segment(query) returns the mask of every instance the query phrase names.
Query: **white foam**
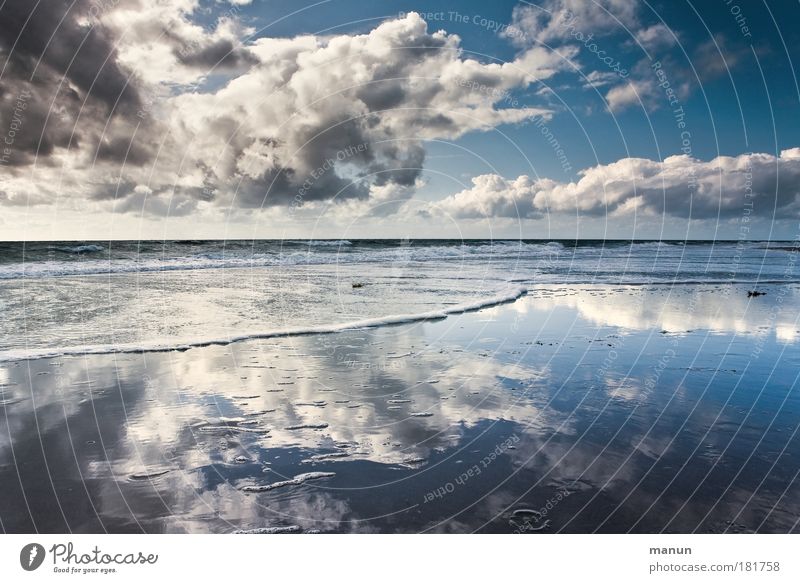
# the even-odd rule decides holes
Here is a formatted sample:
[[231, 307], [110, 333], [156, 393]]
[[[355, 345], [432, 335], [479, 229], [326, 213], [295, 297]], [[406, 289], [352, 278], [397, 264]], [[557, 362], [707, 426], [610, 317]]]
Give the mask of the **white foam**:
[[527, 293], [526, 287], [511, 287], [492, 296], [470, 302], [461, 303], [437, 310], [412, 314], [402, 314], [371, 318], [335, 324], [277, 329], [221, 338], [213, 338], [186, 340], [170, 342], [157, 340], [138, 344], [130, 343], [76, 346], [60, 348], [14, 349], [0, 352], [0, 363], [24, 360], [99, 354], [113, 354], [182, 351], [190, 349], [217, 345], [222, 346], [247, 340], [262, 339], [306, 335], [331, 334], [345, 331], [444, 319], [451, 315], [459, 314], [514, 301]]
[[289, 426], [284, 429], [288, 430], [312, 429], [324, 429], [330, 426], [326, 423], [313, 423], [311, 424], [301, 424]]
[[67, 246], [55, 247], [51, 247], [51, 249], [67, 253], [74, 254], [81, 254], [99, 252], [106, 250], [103, 246], [94, 244], [85, 244], [87, 245]]
[[[249, 269], [282, 266], [336, 264], [447, 261], [534, 258], [548, 256], [564, 248], [558, 243], [525, 243], [514, 241], [500, 241], [478, 245], [423, 245], [397, 248], [361, 249], [347, 241], [309, 241], [306, 248], [298, 247], [263, 253], [243, 252], [207, 252], [184, 256], [142, 255], [136, 258], [92, 259], [77, 261], [46, 260], [42, 261], [33, 260], [0, 265], [0, 279], [39, 278], [75, 276], [235, 268]], [[88, 255], [105, 249], [94, 244], [60, 248], [65, 252], [80, 255]]]
[[289, 526], [267, 527], [237, 530], [232, 534], [277, 534], [296, 533], [301, 531], [300, 527], [296, 525]]
[[257, 486], [246, 486], [242, 488], [242, 491], [247, 492], [263, 492], [287, 486], [300, 485], [307, 481], [325, 478], [334, 477], [336, 474], [332, 472], [310, 472], [308, 473], [300, 474], [295, 476], [291, 479], [272, 483], [272, 484]]
[[350, 246], [353, 244], [348, 240], [313, 240], [306, 243], [310, 246], [325, 247], [333, 247]]
[[351, 454], [345, 451], [337, 452], [322, 454], [314, 455], [307, 459], [301, 460], [301, 463], [306, 464], [310, 464], [319, 462], [330, 461], [332, 460], [335, 461], [341, 458], [349, 457]]
[[163, 470], [158, 470], [147, 472], [136, 473], [129, 476], [130, 480], [139, 481], [151, 480], [164, 475], [170, 471], [168, 468]]

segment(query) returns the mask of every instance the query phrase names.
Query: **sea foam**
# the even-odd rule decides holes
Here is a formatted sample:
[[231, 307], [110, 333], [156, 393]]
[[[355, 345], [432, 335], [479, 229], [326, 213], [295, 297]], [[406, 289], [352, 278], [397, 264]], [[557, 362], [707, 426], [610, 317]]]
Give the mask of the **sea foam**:
[[364, 319], [341, 323], [268, 330], [224, 338], [192, 339], [172, 342], [164, 341], [153, 341], [149, 342], [74, 346], [61, 348], [15, 349], [0, 352], [0, 363], [24, 360], [99, 354], [111, 354], [183, 351], [193, 348], [229, 345], [240, 341], [307, 335], [332, 334], [346, 331], [445, 319], [449, 316], [474, 311], [493, 306], [514, 301], [527, 293], [527, 287], [511, 287], [494, 295], [478, 300], [453, 305], [442, 309], [412, 314], [402, 314]]

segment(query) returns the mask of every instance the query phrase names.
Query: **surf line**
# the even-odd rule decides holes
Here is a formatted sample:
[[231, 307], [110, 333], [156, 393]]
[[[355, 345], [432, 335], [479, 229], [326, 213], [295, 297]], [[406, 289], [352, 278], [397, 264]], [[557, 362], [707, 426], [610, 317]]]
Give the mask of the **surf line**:
[[52, 348], [0, 351], [0, 363], [70, 356], [184, 351], [194, 348], [213, 346], [223, 346], [248, 340], [323, 334], [332, 334], [347, 331], [446, 319], [448, 316], [477, 311], [485, 308], [513, 302], [528, 293], [527, 287], [512, 287], [484, 299], [458, 304], [437, 310], [413, 314], [392, 315], [359, 320], [338, 324], [289, 328], [247, 334], [225, 338], [204, 339], [171, 344], [157, 342], [138, 344], [116, 344], [76, 346], [59, 349]]

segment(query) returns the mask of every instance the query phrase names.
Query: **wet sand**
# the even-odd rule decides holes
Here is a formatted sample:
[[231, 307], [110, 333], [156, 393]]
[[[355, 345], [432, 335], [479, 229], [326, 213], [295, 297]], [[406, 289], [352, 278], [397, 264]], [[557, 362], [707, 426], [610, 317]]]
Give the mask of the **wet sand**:
[[0, 363], [0, 525], [5, 532], [706, 532], [797, 532], [800, 453], [797, 377], [800, 370], [799, 288], [762, 286], [767, 296], [747, 299], [747, 286], [537, 286], [516, 302], [444, 319], [329, 334], [255, 340], [172, 352], [72, 356]]

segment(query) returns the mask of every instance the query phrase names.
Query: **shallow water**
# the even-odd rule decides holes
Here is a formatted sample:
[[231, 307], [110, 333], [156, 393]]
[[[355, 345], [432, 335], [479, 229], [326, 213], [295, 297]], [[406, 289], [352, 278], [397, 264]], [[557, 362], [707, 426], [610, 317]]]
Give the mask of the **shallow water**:
[[0, 363], [0, 524], [5, 532], [233, 532], [239, 530], [349, 532], [797, 532], [800, 456], [797, 378], [800, 373], [799, 285], [760, 285], [766, 296], [747, 298], [751, 285], [535, 285], [518, 301], [440, 320], [316, 335], [248, 341], [176, 352], [74, 356]]
[[643, 285], [672, 287], [697, 284], [734, 285], [800, 284], [800, 270], [795, 269], [795, 244], [775, 242], [689, 242], [683, 243], [596, 241], [398, 241], [222, 241], [188, 242], [160, 241], [87, 243], [64, 242], [0, 243], [0, 361], [44, 354], [109, 351], [157, 346], [179, 348], [206, 342], [261, 335], [297, 328], [323, 329], [360, 321], [423, 314], [508, 293], [509, 289], [545, 285]]

